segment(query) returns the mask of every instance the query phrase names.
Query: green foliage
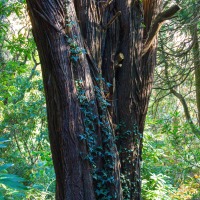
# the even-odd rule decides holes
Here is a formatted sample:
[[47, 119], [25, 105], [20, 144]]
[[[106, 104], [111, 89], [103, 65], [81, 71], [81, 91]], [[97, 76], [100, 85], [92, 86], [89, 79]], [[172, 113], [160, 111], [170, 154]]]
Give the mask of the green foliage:
[[[195, 85], [193, 68], [194, 62], [192, 55], [192, 42], [191, 27], [195, 24], [199, 25], [198, 15], [199, 9], [199, 2], [193, 0], [185, 1], [176, 1], [182, 8], [176, 18], [166, 23], [161, 32], [159, 38], [160, 42], [158, 54], [158, 65], [156, 70], [154, 88], [146, 122], [146, 127], [144, 140], [142, 177], [143, 181], [143, 199], [162, 199], [179, 200], [200, 199], [199, 191], [200, 187], [199, 170], [200, 165], [199, 142], [199, 138], [193, 130], [199, 130], [197, 115], [197, 102], [195, 94]], [[183, 106], [183, 102], [173, 94], [172, 89], [182, 95], [188, 107], [188, 111], [192, 119], [186, 118], [186, 110]], [[171, 6], [169, 0], [167, 6]], [[199, 38], [199, 30], [197, 32]], [[191, 121], [193, 124], [191, 127]]]
[[[17, 175], [8, 173], [9, 172], [9, 168], [13, 167], [14, 164], [9, 163], [5, 163], [4, 159], [1, 159], [0, 162], [0, 199], [10, 199], [11, 197], [15, 199], [25, 197], [26, 189], [27, 189], [25, 185], [23, 183], [25, 180]], [[9, 140], [2, 138], [0, 138], [0, 151], [3, 151], [7, 146], [6, 144]]]
[[172, 200], [176, 199], [180, 200], [185, 199], [190, 199], [198, 193], [199, 185], [199, 178], [200, 156], [198, 148], [199, 141], [193, 133], [191, 133], [191, 129], [187, 123], [181, 123], [180, 120], [184, 117], [181, 117], [180, 113], [175, 112], [170, 114], [164, 115], [162, 111], [162, 116], [158, 119], [155, 118], [149, 113], [146, 123], [146, 127], [143, 150], [143, 165], [142, 169], [143, 177], [142, 175], [143, 185], [143, 198], [148, 200], [153, 199], [167, 199]]
[[[5, 199], [54, 199], [55, 178], [49, 145], [47, 131], [46, 108], [40, 69], [39, 68], [39, 60], [30, 27], [25, 8], [25, 1], [1, 1], [0, 6], [0, 24], [3, 28], [0, 32], [0, 86], [1, 90], [0, 99], [0, 137], [10, 138], [6, 146], [1, 152], [1, 174], [2, 194]], [[0, 143], [0, 147], [4, 147], [6, 143]], [[26, 185], [25, 192], [22, 182]], [[15, 163], [12, 167], [10, 163]]]

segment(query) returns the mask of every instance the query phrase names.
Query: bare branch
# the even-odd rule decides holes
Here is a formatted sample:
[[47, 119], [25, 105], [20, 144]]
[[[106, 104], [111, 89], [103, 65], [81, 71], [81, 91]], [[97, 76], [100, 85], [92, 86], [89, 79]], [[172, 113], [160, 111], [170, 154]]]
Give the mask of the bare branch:
[[164, 22], [169, 19], [176, 13], [180, 10], [180, 7], [177, 5], [173, 5], [173, 6], [166, 10], [158, 14], [154, 21], [152, 26], [149, 32], [149, 35], [144, 45], [144, 47], [142, 55], [145, 55], [153, 43], [156, 37]]
[[188, 106], [184, 97], [179, 93], [175, 90], [174, 89], [170, 89], [170, 92], [179, 99], [184, 109], [184, 111], [186, 119], [190, 126], [192, 131], [196, 136], [196, 137], [200, 139], [200, 132], [196, 127], [193, 122], [190, 114]]

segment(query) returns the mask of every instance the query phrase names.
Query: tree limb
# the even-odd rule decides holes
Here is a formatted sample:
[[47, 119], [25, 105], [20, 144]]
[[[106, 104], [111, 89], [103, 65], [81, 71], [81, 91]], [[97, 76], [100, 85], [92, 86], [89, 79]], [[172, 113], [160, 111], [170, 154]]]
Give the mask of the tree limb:
[[155, 19], [152, 26], [151, 25], [151, 29], [150, 29], [148, 37], [144, 45], [144, 49], [143, 50], [142, 55], [145, 55], [153, 43], [156, 37], [164, 22], [169, 19], [176, 13], [180, 10], [180, 7], [178, 5], [174, 5], [172, 6], [168, 9], [158, 14]]
[[184, 111], [186, 119], [190, 126], [192, 131], [196, 136], [196, 137], [200, 139], [200, 132], [196, 127], [193, 122], [190, 114], [189, 109], [184, 97], [179, 93], [175, 90], [174, 89], [170, 89], [170, 92], [179, 99], [184, 109]]

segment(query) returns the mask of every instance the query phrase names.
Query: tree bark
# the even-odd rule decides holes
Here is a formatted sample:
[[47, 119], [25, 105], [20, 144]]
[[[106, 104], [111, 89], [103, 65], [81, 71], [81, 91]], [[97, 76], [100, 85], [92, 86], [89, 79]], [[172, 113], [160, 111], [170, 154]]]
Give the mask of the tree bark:
[[63, 10], [64, 6], [62, 2], [52, 1], [47, 1], [27, 0], [28, 7], [33, 29], [34, 38], [36, 42], [38, 49], [41, 62], [46, 99], [47, 106], [48, 124], [50, 142], [53, 160], [56, 176], [56, 199], [62, 200], [67, 199], [71, 200], [74, 199], [95, 199], [91, 174], [88, 162], [80, 157], [80, 153], [82, 150], [86, 154], [86, 147], [84, 143], [79, 143], [78, 139], [78, 135], [84, 131], [82, 119], [78, 101], [76, 95], [76, 91], [73, 78], [72, 67], [69, 57], [68, 45], [66, 41], [64, 31], [65, 27], [65, 23]]
[[198, 32], [197, 25], [198, 24], [194, 24], [191, 28], [191, 33], [193, 36], [194, 43], [193, 46], [192, 50], [193, 54], [193, 60], [195, 71], [195, 79], [196, 95], [197, 108], [198, 116], [198, 124], [200, 127], [200, 53], [198, 37], [197, 30]]
[[[38, 49], [41, 62], [47, 106], [48, 121], [50, 142], [56, 175], [56, 199], [62, 200], [66, 199], [75, 200], [81, 199], [85, 200], [94, 199], [130, 199], [137, 200], [141, 199], [141, 181], [140, 168], [142, 149], [142, 141], [144, 126], [153, 80], [153, 73], [156, 62], [157, 34], [158, 30], [156, 30], [144, 54], [143, 51], [155, 18], [160, 12], [161, 0], [137, 0], [133, 1], [127, 0], [111, 0], [107, 1], [79, 0], [68, 1], [62, 0], [27, 0], [28, 7], [33, 28], [33, 33]], [[85, 49], [86, 53], [76, 52]]]

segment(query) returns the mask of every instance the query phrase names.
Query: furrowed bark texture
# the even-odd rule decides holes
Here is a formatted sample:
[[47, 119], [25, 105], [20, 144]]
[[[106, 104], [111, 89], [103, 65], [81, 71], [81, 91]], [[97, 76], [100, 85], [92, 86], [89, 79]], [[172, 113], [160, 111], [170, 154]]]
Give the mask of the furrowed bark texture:
[[191, 31], [192, 36], [193, 34], [194, 40], [194, 44], [192, 49], [193, 53], [194, 66], [195, 70], [195, 78], [196, 94], [197, 109], [198, 113], [198, 124], [200, 127], [200, 52], [198, 36], [198, 31], [197, 24], [196, 24], [192, 26]]
[[[117, 118], [119, 126], [119, 135], [118, 148], [120, 152], [121, 163], [122, 167], [121, 171], [126, 180], [124, 187], [128, 188], [127, 192], [124, 192], [125, 198], [130, 199], [141, 199], [141, 184], [140, 167], [141, 157], [142, 141], [145, 117], [146, 115], [153, 79], [153, 73], [155, 65], [156, 51], [156, 40], [153, 44], [146, 54], [146, 55], [142, 57], [143, 42], [146, 37], [150, 29], [152, 21], [158, 12], [160, 4], [160, 1], [143, 1], [143, 6], [137, 1], [128, 6], [128, 0], [126, 5], [121, 2], [123, 1], [118, 1], [119, 9], [123, 9], [120, 28], [121, 37], [120, 35], [120, 45], [118, 48], [125, 56], [122, 67], [116, 72], [116, 80]], [[145, 24], [146, 30], [142, 29]]]
[[[161, 0], [114, 0], [105, 1], [97, 0], [75, 0], [71, 1], [63, 0], [27, 0], [28, 7], [33, 28], [34, 37], [37, 45], [41, 61], [47, 105], [49, 132], [50, 141], [56, 175], [56, 199], [65, 200], [116, 199], [120, 199], [141, 200], [141, 184], [140, 167], [142, 148], [142, 141], [145, 119], [152, 86], [154, 69], [156, 61], [157, 33], [160, 27], [156, 25], [153, 26], [153, 22], [160, 11]], [[70, 60], [74, 53], [74, 44], [70, 44], [69, 39], [74, 41], [78, 47], [86, 49], [86, 54], [78, 54], [79, 60], [75, 63]], [[155, 27], [155, 33], [151, 32], [151, 36], [149, 36], [151, 28]], [[113, 85], [108, 89], [106, 82]], [[89, 158], [91, 164], [82, 157]], [[78, 92], [75, 86], [75, 80], [78, 85]], [[79, 141], [80, 136], [85, 139]], [[148, 43], [148, 49], [144, 46]], [[106, 99], [110, 104], [106, 105]]]
[[[119, 157], [115, 143], [114, 132], [112, 125], [112, 120], [107, 110], [108, 109], [104, 110], [101, 108], [102, 104], [102, 99], [105, 99], [104, 93], [97, 94], [94, 88], [94, 86], [103, 90], [104, 83], [97, 81], [101, 73], [101, 69], [98, 65], [86, 43], [84, 39], [81, 34], [80, 28], [78, 24], [76, 24], [70, 29], [68, 34], [77, 42], [78, 46], [87, 49], [87, 56], [83, 55], [80, 57], [78, 63], [76, 63], [76, 71], [73, 72], [77, 75], [78, 80], [82, 80], [82, 83], [86, 85], [82, 88], [84, 88], [86, 95], [89, 100], [93, 100], [96, 104], [89, 105], [92, 106], [92, 112], [93, 116], [96, 116], [96, 120], [92, 120], [93, 126], [95, 129], [95, 133], [97, 137], [93, 138], [95, 141], [94, 149], [99, 147], [103, 148], [102, 149], [101, 153], [105, 155], [102, 157], [100, 156], [98, 157], [94, 156], [96, 172], [95, 172], [97, 176], [103, 176], [102, 172], [107, 171], [109, 176], [113, 176], [113, 181], [110, 183], [107, 182], [103, 184], [109, 188], [109, 192], [107, 196], [115, 197], [115, 199], [122, 199], [122, 194], [120, 180], [120, 172]], [[69, 2], [67, 5], [68, 14], [67, 15], [68, 20], [73, 22], [77, 20], [75, 7], [73, 3]], [[99, 187], [100, 181], [95, 179], [93, 182], [96, 189]], [[112, 155], [109, 159], [106, 155], [108, 153]], [[106, 167], [111, 163], [113, 164], [111, 168]], [[98, 121], [100, 121], [104, 125], [99, 125]], [[96, 10], [94, 3], [93, 6], [93, 10]], [[99, 198], [97, 194], [97, 199], [101, 198], [101, 194]], [[104, 132], [106, 125], [106, 133]], [[100, 47], [97, 47], [98, 51]], [[82, 72], [85, 71], [85, 73]]]
[[53, 1], [27, 0], [28, 9], [30, 14], [33, 30], [34, 37], [37, 45], [41, 62], [46, 99], [47, 107], [48, 123], [49, 135], [56, 177], [56, 199], [62, 200], [69, 199], [69, 200], [76, 199], [95, 199], [94, 194], [92, 180], [89, 166], [86, 160], [81, 159], [80, 154], [81, 151], [86, 153], [86, 148], [84, 143], [80, 144], [78, 141], [78, 136], [83, 130], [83, 124], [80, 111], [73, 80], [72, 68], [69, 59], [69, 53], [67, 44], [64, 33], [65, 23], [63, 10], [64, 6], [61, 1]]
[[[124, 190], [123, 194], [125, 199], [141, 199], [140, 163], [141, 159], [142, 137], [144, 126], [144, 122], [147, 110], [150, 93], [153, 80], [153, 71], [155, 66], [156, 48], [156, 40], [154, 40], [143, 58], [142, 56], [143, 42], [148, 36], [152, 21], [159, 12], [161, 1], [143, 1], [143, 5], [138, 1], [122, 1], [118, 0], [103, 4], [99, 1], [80, 1], [76, 0], [75, 6], [83, 38], [92, 58], [90, 58], [100, 70], [107, 82], [112, 84], [106, 99], [112, 104], [109, 109], [113, 123], [118, 125], [118, 129], [116, 132], [118, 140], [117, 142], [120, 155], [121, 167], [121, 172], [125, 179], [122, 184]], [[122, 67], [118, 68], [117, 58], [120, 53], [124, 54], [124, 59], [122, 63]], [[145, 26], [145, 32], [143, 29], [142, 22]]]

